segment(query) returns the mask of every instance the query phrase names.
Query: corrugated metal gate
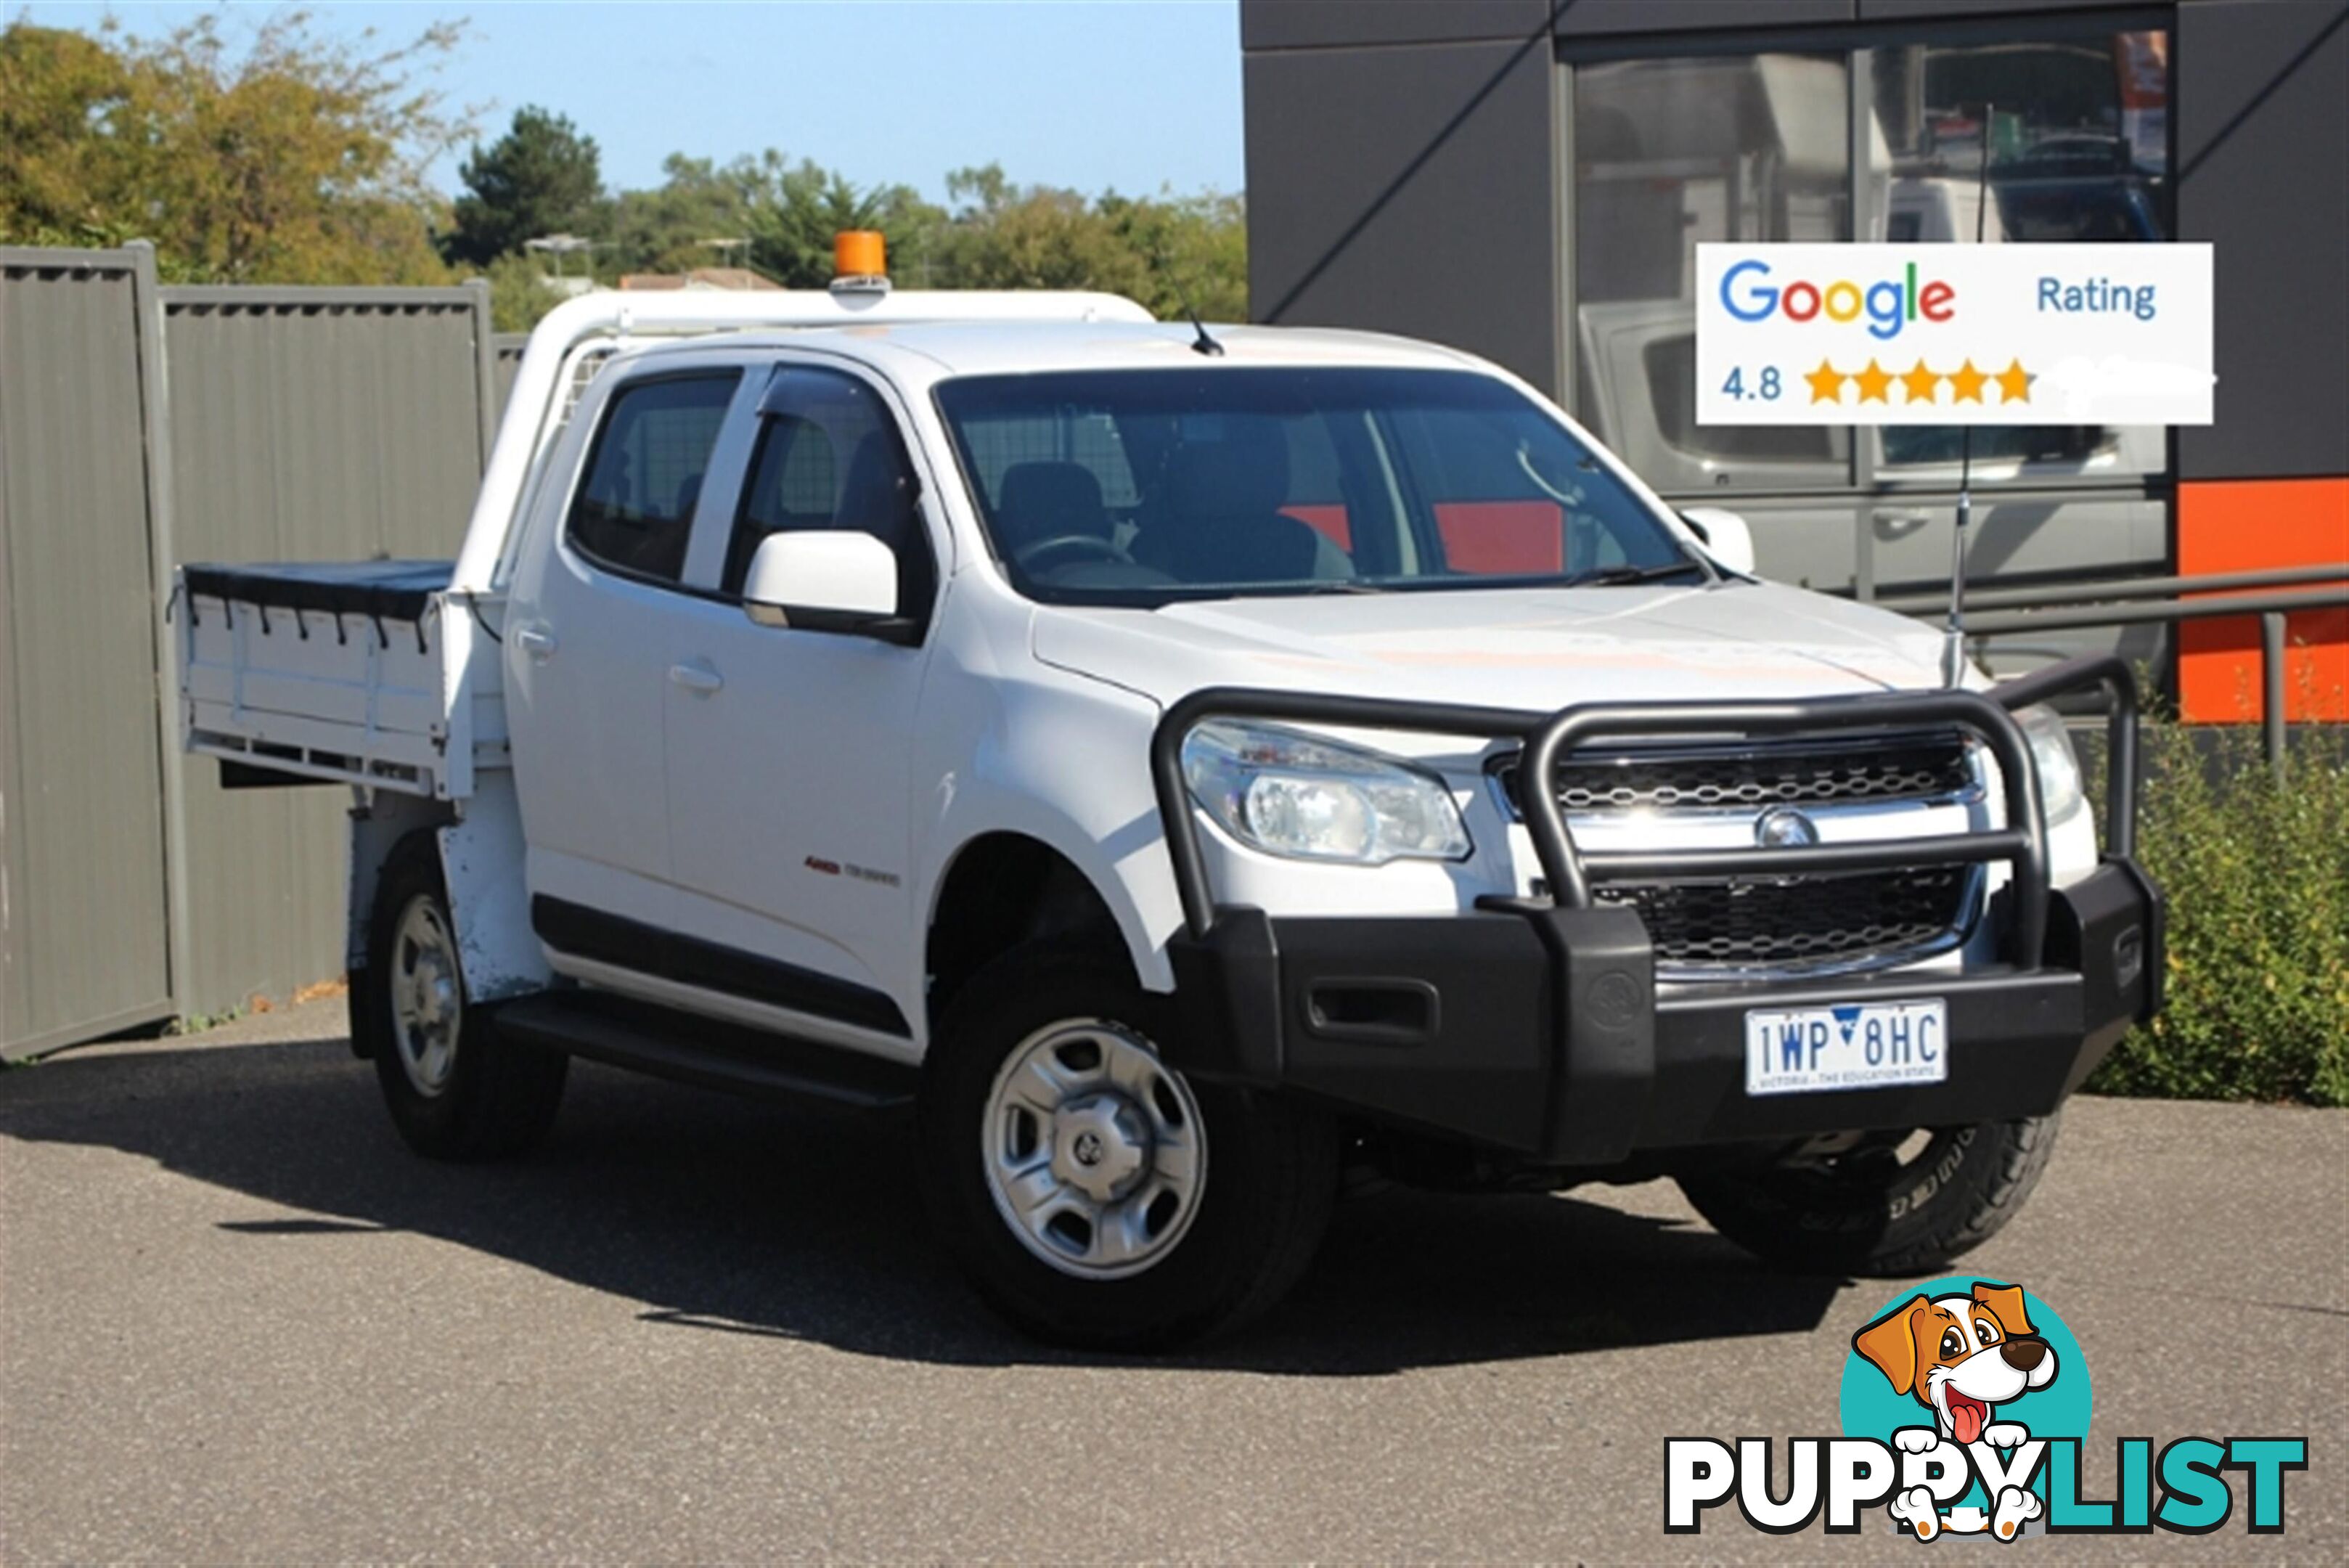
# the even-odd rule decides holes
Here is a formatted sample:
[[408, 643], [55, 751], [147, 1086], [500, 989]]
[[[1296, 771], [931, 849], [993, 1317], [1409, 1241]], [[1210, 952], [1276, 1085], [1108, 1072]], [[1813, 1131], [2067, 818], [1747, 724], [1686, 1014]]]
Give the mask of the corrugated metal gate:
[[[162, 291], [170, 390], [173, 530], [178, 560], [254, 561], [453, 556], [460, 543], [486, 452], [488, 343], [477, 290], [167, 288]], [[305, 788], [223, 791], [211, 763], [192, 762], [182, 784], [186, 878], [197, 914], [186, 929], [182, 1012], [218, 1012], [257, 992], [278, 996], [343, 970], [345, 790]]]
[[328, 789], [222, 791], [209, 764], [182, 766], [161, 700], [169, 680], [158, 589], [183, 559], [324, 559], [455, 553], [499, 409], [486, 289], [156, 288], [150, 251], [135, 244], [119, 252], [0, 251], [0, 1054], [17, 1056], [174, 1014], [212, 1012], [341, 972], [344, 794]]
[[172, 1014], [164, 775], [168, 755], [159, 721], [155, 579], [166, 521], [157, 516], [147, 454], [158, 411], [157, 347], [141, 328], [154, 320], [152, 256], [136, 254], [0, 250], [0, 1048], [16, 1056]]
[[502, 416], [528, 340], [528, 333], [502, 333], [493, 338], [493, 410]]

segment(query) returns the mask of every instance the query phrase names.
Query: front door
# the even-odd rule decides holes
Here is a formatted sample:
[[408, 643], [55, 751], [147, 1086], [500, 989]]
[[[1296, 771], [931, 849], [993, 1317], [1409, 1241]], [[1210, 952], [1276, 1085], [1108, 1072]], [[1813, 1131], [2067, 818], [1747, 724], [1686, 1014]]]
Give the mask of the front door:
[[692, 603], [665, 697], [670, 853], [681, 933], [717, 954], [715, 973], [746, 999], [813, 1020], [807, 1032], [883, 1051], [907, 1049], [920, 1001], [922, 955], [910, 898], [911, 748], [926, 649], [864, 635], [760, 626], [744, 615], [739, 597], [752, 552], [769, 534], [786, 530], [856, 529], [881, 536], [899, 556], [899, 609], [926, 630], [938, 580], [918, 482], [895, 414], [875, 384], [838, 369], [787, 363], [767, 387], [744, 483], [730, 519], [705, 519], [697, 536], [693, 574], [713, 573], [714, 589]]

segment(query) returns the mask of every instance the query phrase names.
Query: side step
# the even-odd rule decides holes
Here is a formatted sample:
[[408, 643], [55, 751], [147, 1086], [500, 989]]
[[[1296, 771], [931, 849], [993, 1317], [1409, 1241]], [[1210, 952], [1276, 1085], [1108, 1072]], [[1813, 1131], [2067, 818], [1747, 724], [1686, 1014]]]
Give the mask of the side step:
[[545, 992], [502, 1003], [494, 1013], [499, 1031], [540, 1046], [672, 1080], [767, 1098], [802, 1101], [813, 1099], [856, 1110], [884, 1110], [911, 1105], [918, 1080], [917, 1069], [865, 1054], [773, 1034], [645, 1002], [588, 990]]

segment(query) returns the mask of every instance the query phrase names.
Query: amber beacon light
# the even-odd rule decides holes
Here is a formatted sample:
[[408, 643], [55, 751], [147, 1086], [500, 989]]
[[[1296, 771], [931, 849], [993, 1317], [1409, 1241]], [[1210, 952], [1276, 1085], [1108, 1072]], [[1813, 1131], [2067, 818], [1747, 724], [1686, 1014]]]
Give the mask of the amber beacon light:
[[885, 241], [882, 233], [867, 230], [853, 230], [837, 233], [834, 239], [834, 277], [831, 285], [834, 290], [852, 291], [887, 289]]

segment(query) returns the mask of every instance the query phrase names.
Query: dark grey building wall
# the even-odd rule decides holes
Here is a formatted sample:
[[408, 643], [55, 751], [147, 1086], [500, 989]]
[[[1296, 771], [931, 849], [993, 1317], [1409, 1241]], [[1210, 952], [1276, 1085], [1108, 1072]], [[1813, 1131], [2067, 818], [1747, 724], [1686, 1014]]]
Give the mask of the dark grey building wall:
[[[1882, 0], [1242, 0], [1241, 43], [1245, 50], [1522, 38], [1548, 26], [1561, 36], [1706, 29], [1763, 27], [1854, 21], [1862, 7]], [[1992, 0], [1999, 9], [2019, 9], [2019, 0]], [[2116, 0], [2069, 0], [2073, 3], [2113, 3]]]
[[1351, 3], [1333, 3], [1330, 0], [1242, 0], [1241, 37], [1243, 50], [1523, 38], [1545, 29], [1553, 0], [1355, 0]]
[[2125, 8], [2144, 12], [2159, 7], [2130, 4], [2130, 0], [1857, 0], [1859, 20], [1878, 22], [1933, 20], [1941, 18], [2038, 15], [2053, 12]]
[[1555, 94], [1550, 53], [1526, 41], [1546, 26], [1566, 39], [1826, 27], [2106, 10], [2167, 18], [2171, 28], [2178, 237], [2217, 244], [2218, 417], [2215, 425], [2179, 432], [2178, 479], [2349, 474], [2349, 0], [2180, 0], [2167, 7], [2099, 0], [1242, 0], [1253, 312], [1259, 319], [1387, 329], [1432, 337], [1491, 356], [1553, 392], [1557, 387], [1560, 225]]
[[2178, 432], [2179, 477], [2187, 480], [2349, 475], [2349, 0], [2190, 0], [2179, 6], [2173, 48], [2179, 238], [2215, 242], [2218, 387], [2214, 424]]
[[1610, 35], [1710, 29], [1740, 29], [1851, 22], [1855, 18], [1854, 0], [1567, 0], [1558, 9], [1555, 28], [1560, 36], [1588, 37]]
[[1366, 326], [1437, 339], [1493, 358], [1547, 390], [1557, 385], [1558, 290], [1554, 60], [1550, 37], [1537, 7], [1535, 30], [1518, 38], [1416, 47], [1320, 47], [1251, 51], [1245, 60], [1251, 311], [1255, 319], [1280, 324]]

